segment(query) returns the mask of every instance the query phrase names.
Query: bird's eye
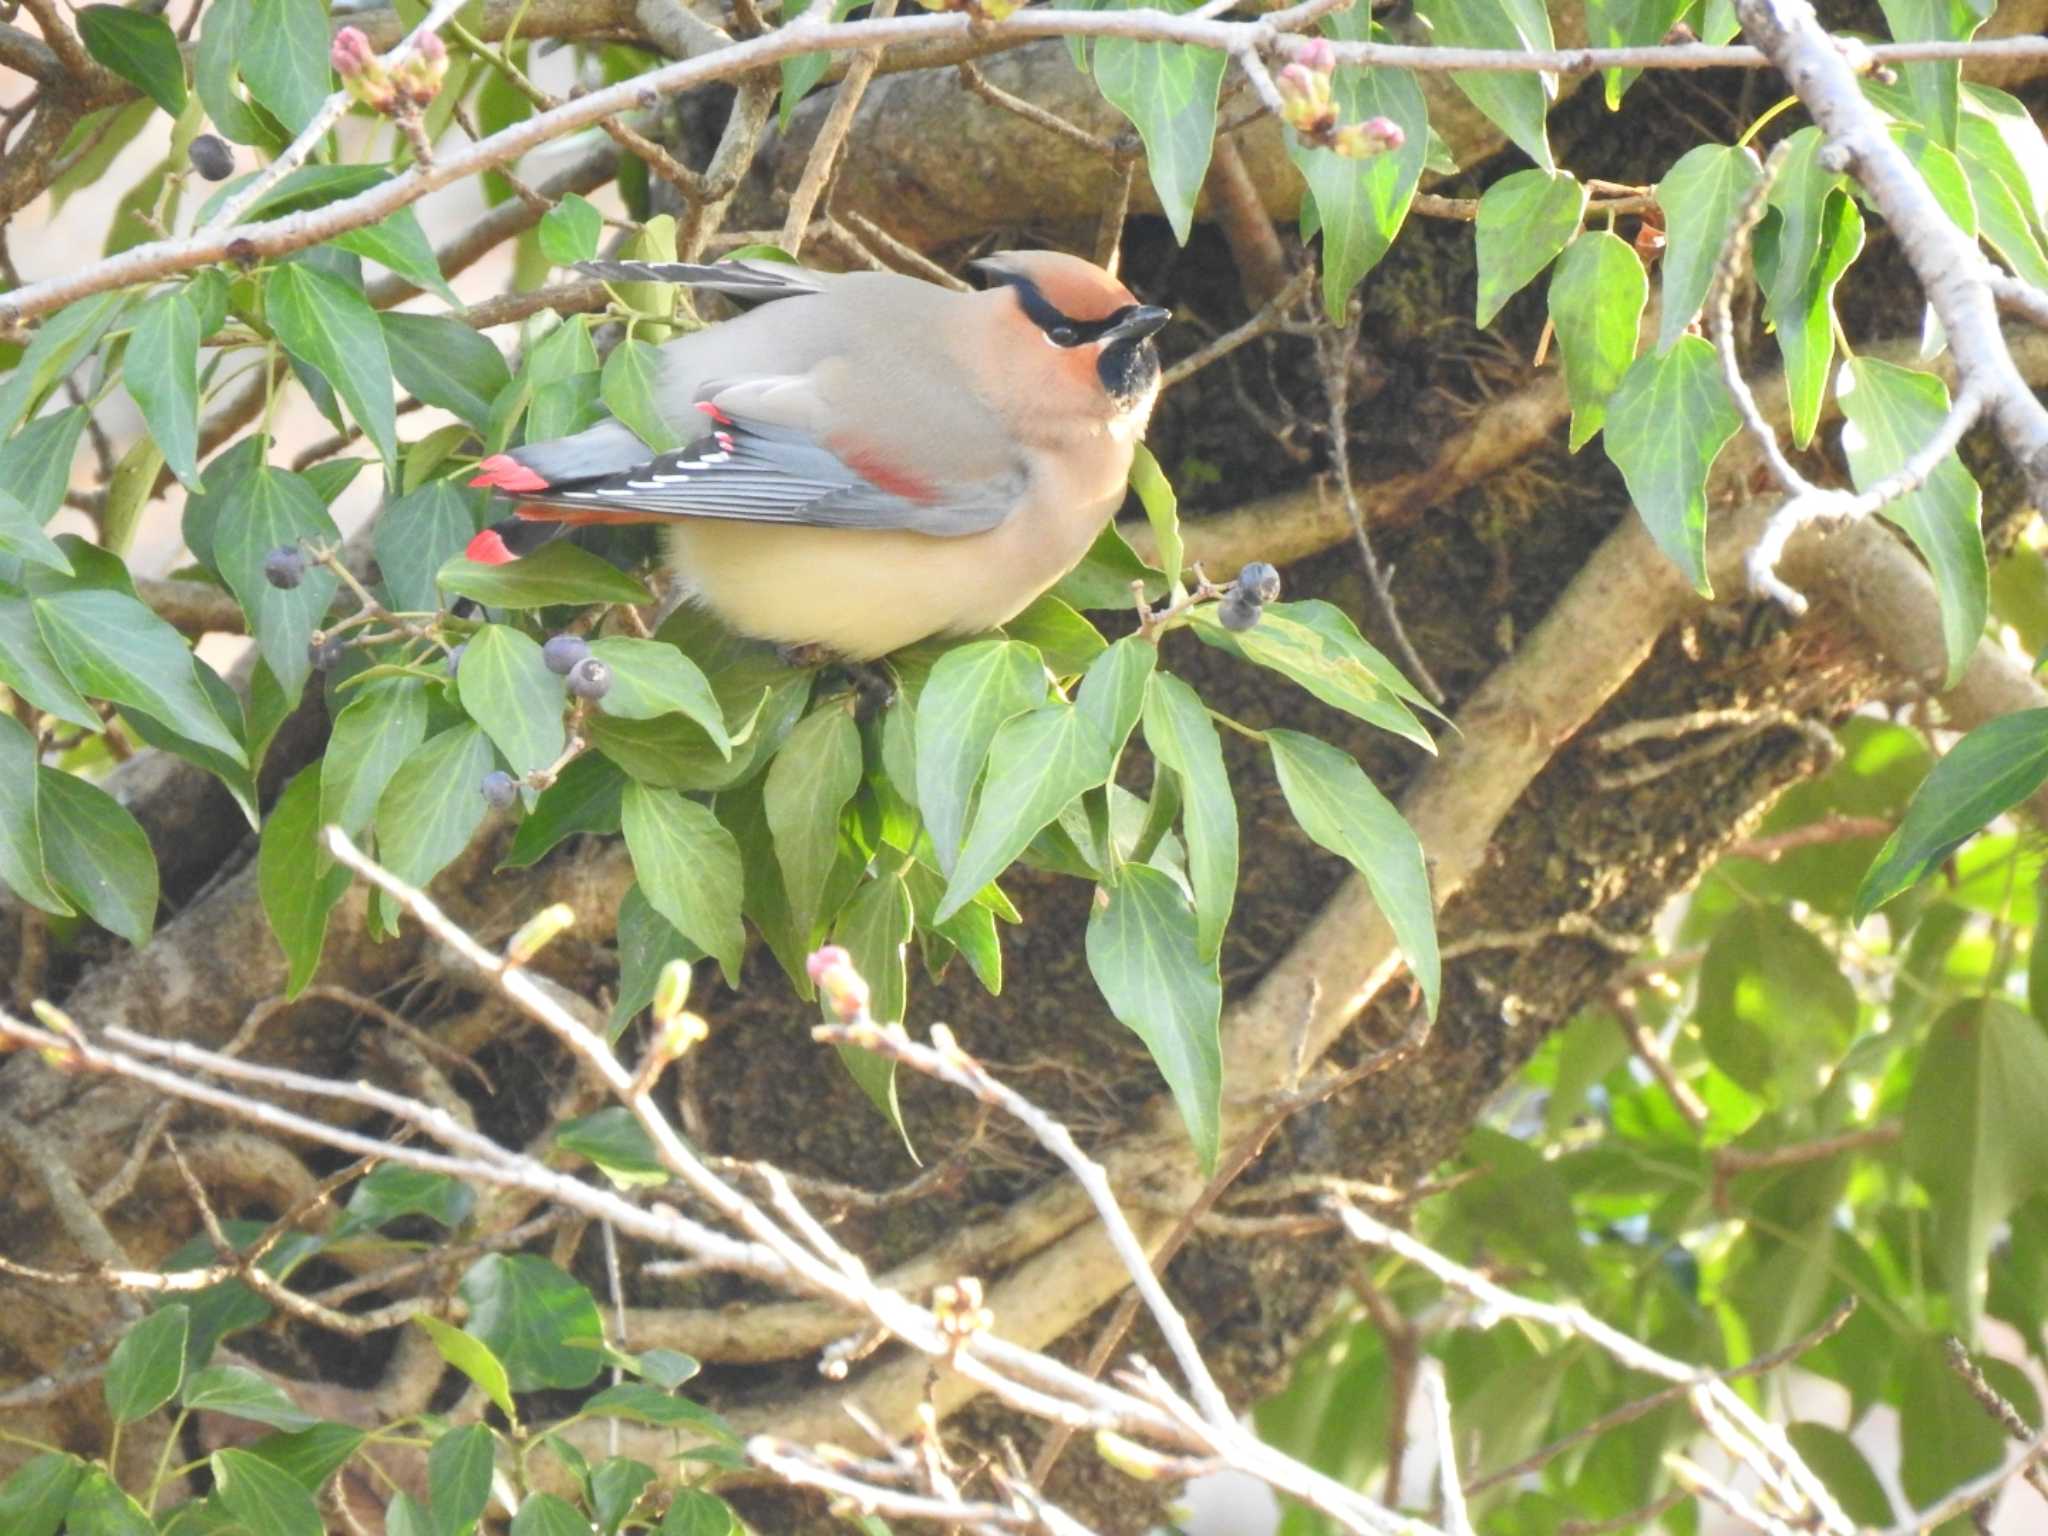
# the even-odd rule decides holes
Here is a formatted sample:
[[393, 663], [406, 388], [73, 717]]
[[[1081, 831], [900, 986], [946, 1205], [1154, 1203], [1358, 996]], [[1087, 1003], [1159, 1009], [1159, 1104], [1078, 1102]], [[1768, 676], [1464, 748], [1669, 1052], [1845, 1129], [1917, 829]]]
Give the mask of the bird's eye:
[[1076, 329], [1067, 325], [1057, 325], [1046, 331], [1047, 339], [1056, 346], [1069, 347], [1075, 345], [1079, 338]]

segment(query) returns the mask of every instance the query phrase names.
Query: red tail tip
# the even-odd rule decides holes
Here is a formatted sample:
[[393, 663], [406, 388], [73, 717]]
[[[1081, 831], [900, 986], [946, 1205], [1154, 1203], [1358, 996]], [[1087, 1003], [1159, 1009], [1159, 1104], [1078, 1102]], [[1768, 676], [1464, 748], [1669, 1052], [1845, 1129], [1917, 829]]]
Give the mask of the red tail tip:
[[478, 472], [468, 484], [472, 486], [485, 486], [514, 494], [529, 493], [546, 489], [548, 481], [535, 471], [508, 455], [500, 453], [482, 460], [477, 467]]
[[511, 562], [517, 558], [506, 544], [503, 538], [495, 528], [487, 528], [474, 536], [465, 548], [465, 557], [472, 562], [493, 565]]
[[695, 408], [709, 417], [716, 423], [722, 426], [731, 426], [733, 419], [719, 408], [713, 401], [696, 401]]

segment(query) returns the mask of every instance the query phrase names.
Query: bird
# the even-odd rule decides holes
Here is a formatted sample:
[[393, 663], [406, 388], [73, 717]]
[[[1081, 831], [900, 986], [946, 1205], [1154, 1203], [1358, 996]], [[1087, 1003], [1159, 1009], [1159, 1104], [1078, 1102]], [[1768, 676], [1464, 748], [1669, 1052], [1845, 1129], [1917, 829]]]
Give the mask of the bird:
[[655, 407], [685, 446], [659, 453], [616, 417], [562, 439], [529, 444], [482, 459], [471, 481], [514, 499], [516, 514], [479, 533], [467, 548], [471, 560], [508, 561], [563, 524], [649, 522], [666, 525], [667, 558], [687, 594], [737, 633], [791, 650], [866, 663], [927, 638], [988, 632], [1014, 618], [1079, 562], [1123, 500], [1130, 466], [1161, 384], [1154, 334], [1171, 318], [1091, 261], [1052, 250], [1012, 250], [976, 260], [987, 286], [967, 292], [895, 272], [825, 273], [762, 258], [705, 263], [587, 262], [579, 270], [608, 281], [669, 282], [722, 292], [755, 307], [666, 343], [657, 352]]

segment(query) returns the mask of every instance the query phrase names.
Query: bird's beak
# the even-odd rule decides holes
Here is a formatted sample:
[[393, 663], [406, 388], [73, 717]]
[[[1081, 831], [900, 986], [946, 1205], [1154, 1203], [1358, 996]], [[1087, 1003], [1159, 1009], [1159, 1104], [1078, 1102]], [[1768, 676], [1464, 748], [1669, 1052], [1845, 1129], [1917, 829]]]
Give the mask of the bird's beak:
[[1122, 340], [1134, 340], [1150, 337], [1172, 319], [1172, 310], [1153, 306], [1133, 306], [1126, 311], [1122, 319], [1100, 335], [1099, 342], [1109, 344]]

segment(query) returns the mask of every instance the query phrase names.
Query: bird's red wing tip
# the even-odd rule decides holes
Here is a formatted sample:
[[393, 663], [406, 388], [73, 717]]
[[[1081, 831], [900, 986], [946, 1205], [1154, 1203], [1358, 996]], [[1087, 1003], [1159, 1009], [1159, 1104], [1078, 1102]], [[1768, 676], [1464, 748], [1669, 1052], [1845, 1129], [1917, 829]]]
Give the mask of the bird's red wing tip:
[[500, 533], [494, 528], [486, 528], [472, 537], [465, 549], [465, 557], [472, 562], [493, 565], [511, 562], [517, 558], [508, 546]]
[[514, 494], [529, 493], [546, 489], [549, 482], [534, 470], [502, 452], [483, 459], [477, 466], [477, 472], [469, 483], [473, 487], [488, 487]]

